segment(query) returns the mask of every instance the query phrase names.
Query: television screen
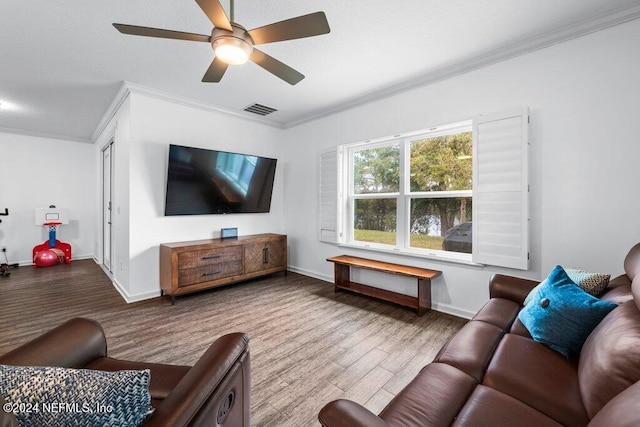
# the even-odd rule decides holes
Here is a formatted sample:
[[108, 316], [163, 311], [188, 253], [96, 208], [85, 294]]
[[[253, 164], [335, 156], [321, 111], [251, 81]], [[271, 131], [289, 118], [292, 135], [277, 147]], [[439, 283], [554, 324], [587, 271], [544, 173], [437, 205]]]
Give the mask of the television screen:
[[169, 147], [165, 216], [183, 215], [247, 213], [269, 213], [275, 175], [276, 159], [236, 153], [173, 145]]

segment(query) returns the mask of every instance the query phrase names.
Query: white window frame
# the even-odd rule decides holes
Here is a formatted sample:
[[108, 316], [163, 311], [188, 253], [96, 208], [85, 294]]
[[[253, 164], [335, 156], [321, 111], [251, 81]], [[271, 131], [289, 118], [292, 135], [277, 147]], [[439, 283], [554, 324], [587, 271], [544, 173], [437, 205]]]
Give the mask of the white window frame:
[[[465, 121], [446, 126], [433, 127], [426, 130], [338, 146], [334, 149], [323, 152], [324, 160], [320, 165], [321, 193], [320, 213], [326, 224], [320, 221], [320, 240], [348, 247], [434, 259], [478, 266], [490, 265], [527, 270], [529, 266], [529, 175], [528, 156], [530, 144], [528, 128], [530, 120], [528, 107], [519, 107], [492, 114], [479, 115], [473, 119], [473, 188], [471, 195], [473, 202], [473, 235], [472, 254], [409, 248], [407, 244], [408, 230], [405, 237], [398, 239], [395, 246], [353, 241], [353, 207], [348, 196], [353, 185], [346, 177], [351, 175], [349, 149], [393, 140], [422, 138], [426, 135], [438, 137], [438, 132], [450, 133], [450, 129]], [[503, 122], [510, 135], [508, 142], [510, 152], [519, 151], [520, 173], [513, 177], [512, 162], [497, 163], [493, 161], [486, 163], [481, 152], [478, 156], [478, 150], [485, 142], [491, 144], [497, 135], [491, 132], [485, 133], [481, 130], [489, 123], [488, 131], [494, 123], [500, 127]], [[511, 220], [483, 218], [482, 211], [485, 197], [488, 203], [501, 199], [520, 200], [519, 208], [509, 212]], [[506, 176], [496, 185], [482, 185], [483, 174], [479, 171], [484, 167], [492, 169], [487, 178], [498, 172]], [[410, 224], [408, 204], [415, 194], [408, 194], [399, 204], [399, 212], [406, 224]], [[409, 177], [402, 176], [400, 184], [402, 191], [409, 182]], [[468, 197], [468, 191], [456, 193], [456, 197]], [[426, 194], [415, 193], [425, 197], [437, 197], [437, 193]], [[324, 179], [330, 174], [337, 172], [337, 178]], [[334, 196], [338, 203], [325, 203]], [[401, 151], [401, 156], [407, 156], [406, 148]], [[379, 197], [383, 195], [377, 194], [367, 197]], [[517, 215], [520, 219], [516, 221], [512, 220]]]
[[[340, 148], [343, 152], [345, 186], [343, 190], [344, 198], [339, 202], [343, 207], [345, 214], [337, 220], [342, 221], [342, 228], [345, 232], [339, 237], [339, 243], [344, 246], [384, 252], [400, 253], [413, 256], [435, 258], [466, 263], [472, 263], [471, 254], [448, 251], [410, 247], [410, 204], [412, 199], [429, 198], [439, 198], [472, 197], [472, 190], [433, 192], [410, 192], [409, 160], [411, 144], [416, 141], [457, 133], [472, 131], [472, 121], [468, 120], [414, 132], [345, 145]], [[396, 142], [400, 145], [399, 155], [400, 168], [399, 191], [390, 193], [376, 193], [354, 194], [354, 174], [353, 155], [356, 151], [394, 145]], [[366, 199], [395, 199], [397, 204], [396, 217], [396, 243], [392, 245], [369, 242], [355, 241], [354, 217], [355, 213], [354, 205], [355, 201]]]

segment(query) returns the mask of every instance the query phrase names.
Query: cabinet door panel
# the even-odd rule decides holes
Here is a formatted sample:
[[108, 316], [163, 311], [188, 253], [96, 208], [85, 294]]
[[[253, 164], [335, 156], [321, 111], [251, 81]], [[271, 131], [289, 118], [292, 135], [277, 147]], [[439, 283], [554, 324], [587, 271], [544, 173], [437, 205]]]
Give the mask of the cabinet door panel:
[[253, 244], [248, 244], [244, 246], [244, 260], [245, 274], [256, 272], [264, 269], [264, 255], [265, 243], [255, 243]]
[[279, 267], [286, 265], [286, 246], [284, 240], [278, 240], [276, 241], [249, 244], [245, 245], [245, 272], [246, 274]]
[[284, 241], [280, 240], [267, 243], [267, 269], [285, 266], [286, 262], [286, 249]]

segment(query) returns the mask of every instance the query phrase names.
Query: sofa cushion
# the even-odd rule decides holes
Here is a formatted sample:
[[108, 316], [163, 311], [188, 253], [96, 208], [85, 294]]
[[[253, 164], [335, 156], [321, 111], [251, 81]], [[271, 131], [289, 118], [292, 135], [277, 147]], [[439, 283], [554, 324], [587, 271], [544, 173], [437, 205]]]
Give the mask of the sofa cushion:
[[454, 367], [440, 363], [431, 363], [422, 369], [419, 373], [389, 404], [378, 416], [383, 419], [390, 425], [407, 426], [450, 425], [478, 383], [472, 377]]
[[640, 379], [640, 313], [634, 301], [628, 301], [614, 310], [598, 325], [585, 342], [581, 355], [579, 367], [579, 374], [580, 388], [586, 410], [591, 417], [595, 416], [605, 404], [622, 391]]
[[620, 427], [636, 427], [640, 425], [640, 410], [638, 410], [638, 403], [640, 400], [640, 382], [637, 382], [616, 396], [605, 405], [595, 416], [590, 422], [589, 427], [609, 427], [613, 426]]
[[472, 320], [483, 321], [494, 325], [506, 332], [508, 331], [516, 318], [521, 308], [521, 305], [511, 300], [504, 298], [491, 298], [475, 315]]
[[527, 338], [532, 339], [531, 335], [524, 325], [522, 323], [519, 318], [516, 318], [509, 332], [509, 333], [519, 335]]
[[624, 262], [624, 269], [626, 274], [632, 282], [637, 276], [640, 276], [640, 243], [638, 243], [632, 247], [626, 256]]
[[518, 427], [543, 427], [548, 426], [559, 427], [561, 424], [540, 412], [512, 397], [488, 387], [479, 385], [474, 391], [458, 415], [453, 425], [458, 426], [490, 427], [515, 425], [515, 419]]
[[532, 301], [521, 310], [518, 317], [531, 334], [533, 339], [550, 347], [567, 357], [578, 354], [585, 340], [598, 323], [612, 310], [618, 305], [614, 303], [600, 300], [584, 291], [571, 280], [561, 266], [556, 266], [538, 289], [534, 296]]
[[16, 406], [15, 415], [21, 426], [67, 426], [71, 425], [120, 426], [136, 426], [141, 424], [149, 412], [150, 396], [148, 391], [150, 375], [150, 371], [128, 371], [110, 372], [54, 367], [31, 367], [0, 365], [0, 392], [8, 403]]
[[585, 411], [580, 394], [577, 371], [577, 362], [572, 359], [568, 359], [546, 346], [527, 338], [512, 334], [506, 334], [501, 341], [485, 374], [483, 384], [515, 398], [563, 424], [568, 425], [586, 425], [589, 420]]
[[476, 382], [480, 382], [497, 346], [504, 334], [503, 330], [494, 325], [480, 321], [472, 320], [463, 326], [441, 349], [438, 354], [434, 359], [435, 362], [445, 363], [455, 367], [475, 378]]
[[611, 287], [609, 287], [598, 297], [602, 300], [611, 302], [615, 303], [619, 305], [634, 299], [631, 290], [631, 284], [624, 284]]

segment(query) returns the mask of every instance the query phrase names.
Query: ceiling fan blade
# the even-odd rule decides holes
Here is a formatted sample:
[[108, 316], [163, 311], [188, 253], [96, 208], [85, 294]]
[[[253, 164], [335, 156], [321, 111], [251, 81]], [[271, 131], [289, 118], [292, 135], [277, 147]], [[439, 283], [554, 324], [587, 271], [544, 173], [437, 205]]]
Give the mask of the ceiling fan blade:
[[255, 63], [276, 76], [281, 79], [292, 85], [294, 85], [301, 81], [305, 76], [294, 69], [259, 50], [254, 48], [252, 53], [249, 58]]
[[119, 31], [124, 34], [172, 39], [207, 42], [211, 42], [211, 37], [204, 35], [154, 28], [122, 24], [114, 23], [113, 26]]
[[202, 79], [202, 82], [213, 82], [215, 83], [220, 82], [228, 67], [228, 64], [227, 64], [215, 57]]
[[314, 13], [282, 21], [251, 30], [247, 32], [253, 40], [255, 45], [295, 39], [309, 37], [329, 33], [330, 29], [324, 11]]
[[233, 31], [229, 20], [222, 6], [218, 0], [196, 0], [197, 3], [211, 21], [215, 27], [224, 29], [229, 31]]

